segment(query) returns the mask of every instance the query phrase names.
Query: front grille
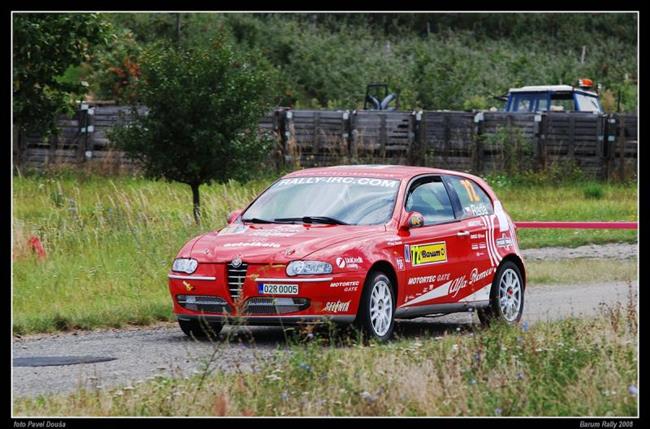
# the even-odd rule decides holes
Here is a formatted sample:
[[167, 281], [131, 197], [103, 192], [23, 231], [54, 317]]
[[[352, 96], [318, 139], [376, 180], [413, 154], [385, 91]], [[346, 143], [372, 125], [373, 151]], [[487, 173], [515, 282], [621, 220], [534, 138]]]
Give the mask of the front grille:
[[227, 267], [228, 273], [228, 288], [231, 296], [234, 301], [239, 298], [241, 294], [241, 290], [247, 273], [248, 264], [243, 263], [237, 268], [233, 267], [230, 262]]
[[287, 298], [265, 297], [252, 297], [246, 303], [243, 312], [249, 314], [283, 314], [303, 310], [309, 306], [309, 301], [304, 298]]
[[188, 295], [177, 295], [177, 302], [183, 307], [190, 310], [211, 313], [230, 313], [230, 308], [223, 298], [212, 296]]

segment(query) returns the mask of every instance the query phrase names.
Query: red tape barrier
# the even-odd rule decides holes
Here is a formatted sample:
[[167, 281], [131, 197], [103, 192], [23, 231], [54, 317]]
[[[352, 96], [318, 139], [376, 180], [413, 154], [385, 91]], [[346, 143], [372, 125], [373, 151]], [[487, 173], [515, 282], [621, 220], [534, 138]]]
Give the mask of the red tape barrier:
[[567, 222], [545, 221], [523, 221], [514, 223], [519, 228], [539, 228], [570, 229], [638, 229], [638, 222]]

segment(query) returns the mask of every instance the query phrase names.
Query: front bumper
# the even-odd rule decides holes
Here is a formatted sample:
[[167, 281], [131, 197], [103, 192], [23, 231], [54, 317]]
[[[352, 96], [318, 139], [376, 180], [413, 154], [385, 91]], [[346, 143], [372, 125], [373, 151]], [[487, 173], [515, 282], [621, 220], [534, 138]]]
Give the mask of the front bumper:
[[209, 323], [213, 322], [233, 324], [234, 325], [288, 325], [311, 324], [325, 324], [329, 323], [342, 324], [353, 323], [356, 315], [313, 316], [303, 315], [260, 316], [240, 316], [236, 317], [224, 315], [217, 315], [203, 314], [199, 315], [181, 314], [176, 314], [177, 320], [185, 321], [200, 320], [204, 320]]
[[[238, 296], [234, 296], [229, 287], [227, 267], [223, 264], [200, 264], [196, 272], [191, 275], [170, 272], [168, 276], [170, 294], [173, 301], [173, 311], [180, 320], [197, 319], [201, 317], [216, 321], [233, 321], [250, 324], [320, 323], [330, 321], [337, 323], [349, 323], [356, 317], [359, 299], [366, 273], [360, 271], [322, 275], [289, 277], [284, 272], [284, 265], [249, 265]], [[294, 295], [284, 294], [262, 294], [260, 286], [265, 284], [274, 285], [298, 285], [298, 293]], [[214, 306], [187, 305], [187, 296], [196, 296], [191, 302], [199, 302], [212, 298], [224, 302], [220, 307]]]

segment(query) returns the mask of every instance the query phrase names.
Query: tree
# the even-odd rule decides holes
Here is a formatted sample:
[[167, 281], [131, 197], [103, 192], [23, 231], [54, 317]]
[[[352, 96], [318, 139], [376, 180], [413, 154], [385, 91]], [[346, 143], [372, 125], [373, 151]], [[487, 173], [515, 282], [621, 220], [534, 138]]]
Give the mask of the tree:
[[73, 82], [67, 81], [61, 77], [69, 67], [78, 65], [88, 59], [94, 47], [107, 43], [111, 27], [97, 14], [18, 14], [14, 15], [13, 28], [13, 115], [14, 123], [21, 131], [32, 130], [56, 132], [55, 122], [58, 114], [70, 112], [76, 96], [84, 93], [86, 88], [81, 81]]
[[112, 140], [132, 158], [140, 162], [147, 177], [162, 178], [187, 184], [191, 187], [193, 198], [193, 212], [196, 223], [200, 223], [200, 205], [199, 186], [214, 181], [222, 182], [232, 178], [242, 178], [267, 153], [267, 148], [257, 137], [258, 121], [272, 106], [274, 71], [266, 62], [239, 54], [220, 39], [208, 48], [177, 49], [156, 45], [145, 50], [141, 57], [141, 75], [134, 89], [146, 112], [133, 106], [131, 123], [115, 129], [111, 136]]

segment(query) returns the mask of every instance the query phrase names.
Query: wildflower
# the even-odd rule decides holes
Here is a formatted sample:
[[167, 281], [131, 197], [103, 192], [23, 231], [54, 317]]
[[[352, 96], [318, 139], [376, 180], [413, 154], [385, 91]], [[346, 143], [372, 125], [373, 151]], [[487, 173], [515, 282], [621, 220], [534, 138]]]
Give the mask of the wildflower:
[[288, 401], [289, 396], [287, 391], [283, 391], [280, 396], [281, 400], [284, 402]]
[[453, 344], [452, 347], [452, 351], [457, 351], [459, 348], [458, 344]]
[[481, 354], [480, 352], [476, 352], [473, 357], [476, 362], [480, 362], [481, 358]]
[[495, 411], [495, 415], [500, 416], [502, 413], [502, 409], [500, 408], [496, 408]]
[[522, 324], [522, 329], [524, 332], [528, 332], [529, 326], [528, 321], [524, 321]]
[[517, 373], [517, 378], [518, 380], [522, 380], [524, 378], [524, 374], [522, 372], [518, 372], [520, 373]]
[[478, 382], [474, 379], [471, 379], [470, 382], [471, 385], [474, 385]]
[[310, 340], [314, 338], [314, 337], [313, 333], [308, 333], [306, 337]]
[[631, 385], [628, 387], [628, 391], [631, 395], [636, 396], [638, 393], [638, 389], [635, 385]]

